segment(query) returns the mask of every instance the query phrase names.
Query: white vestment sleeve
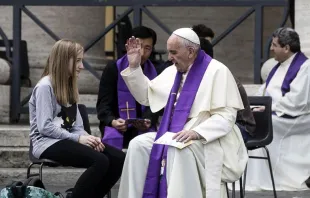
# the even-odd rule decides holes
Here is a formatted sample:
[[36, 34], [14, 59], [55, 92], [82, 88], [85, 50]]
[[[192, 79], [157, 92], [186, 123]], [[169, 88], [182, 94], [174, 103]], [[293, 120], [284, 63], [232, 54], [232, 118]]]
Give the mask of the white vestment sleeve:
[[200, 134], [206, 141], [206, 143], [211, 142], [226, 135], [230, 132], [231, 132], [236, 120], [237, 111], [235, 108], [229, 107], [224, 107], [226, 108], [221, 108], [215, 109], [210, 111], [211, 117], [192, 129], [193, 130]]
[[163, 72], [151, 81], [143, 74], [141, 67], [135, 68], [136, 69], [127, 68], [121, 72], [121, 76], [122, 76], [127, 86], [131, 93], [137, 101], [141, 104], [146, 106], [150, 106], [152, 112], [156, 112], [162, 109], [167, 103], [170, 91], [174, 82], [175, 77], [176, 73], [176, 68], [173, 66], [169, 66], [171, 67], [166, 68]]
[[131, 93], [138, 102], [143, 105], [148, 106], [149, 106], [148, 95], [148, 90], [150, 82], [150, 80], [144, 75], [141, 67], [140, 66], [134, 69], [130, 68], [127, 68], [121, 72], [121, 76], [122, 76], [127, 86]]
[[274, 107], [272, 108], [281, 114], [287, 114], [293, 116], [298, 116], [302, 114], [304, 114], [300, 112], [305, 112], [305, 113], [309, 112], [310, 96], [309, 98], [310, 88], [310, 81], [309, 77], [310, 73], [310, 63], [307, 61], [300, 69], [300, 70], [294, 80], [291, 82], [290, 87], [290, 91], [287, 93], [279, 100], [275, 103], [274, 102]]

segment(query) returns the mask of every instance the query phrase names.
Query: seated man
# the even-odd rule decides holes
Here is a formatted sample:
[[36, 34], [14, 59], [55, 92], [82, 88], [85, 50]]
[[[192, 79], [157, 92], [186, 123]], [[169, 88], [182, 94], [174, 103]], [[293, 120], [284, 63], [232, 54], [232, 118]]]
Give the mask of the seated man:
[[[96, 108], [97, 108], [98, 118], [100, 122], [99, 128], [103, 137], [102, 141], [119, 149], [127, 148], [130, 140], [137, 135], [141, 133], [149, 130], [151, 126], [154, 127], [158, 118], [158, 116], [150, 111], [150, 107], [143, 106], [137, 103], [129, 91], [123, 80], [120, 76], [121, 71], [128, 67], [127, 54], [115, 62], [110, 62], [106, 67], [102, 74]], [[149, 78], [152, 79], [156, 77], [157, 73], [152, 63], [148, 59], [156, 42], [156, 33], [148, 27], [141, 26], [133, 29], [132, 31], [132, 35], [140, 39], [142, 43], [141, 54], [141, 62], [144, 74]], [[131, 126], [126, 123], [126, 119], [130, 118], [145, 118], [146, 122], [142, 125], [135, 125]]]
[[[140, 66], [141, 45], [139, 39], [133, 38], [129, 39], [127, 46], [127, 54], [129, 62], [129, 67], [120, 73], [130, 91], [139, 103], [150, 106], [152, 111], [156, 112], [165, 107], [164, 114], [158, 132], [151, 132], [136, 137], [130, 143], [128, 149], [120, 185], [118, 198], [139, 198], [146, 197], [150, 198], [165, 197], [171, 198], [188, 197], [202, 198], [207, 197], [217, 198], [226, 196], [224, 182], [232, 182], [238, 180], [243, 172], [248, 158], [245, 146], [239, 129], [235, 124], [237, 111], [243, 109], [242, 101], [235, 81], [231, 73], [226, 66], [204, 53], [200, 48], [199, 37], [189, 28], [182, 28], [173, 32], [167, 42], [168, 57], [175, 64], [166, 69], [157, 77], [151, 81], [144, 75]], [[182, 150], [154, 143], [157, 139], [168, 131], [175, 133], [174, 139], [179, 142], [187, 142], [192, 140], [192, 144]]]
[[[285, 191], [300, 190], [307, 189], [305, 182], [310, 175], [310, 152], [308, 152], [310, 143], [310, 138], [309, 134], [310, 128], [310, 62], [306, 56], [300, 50], [300, 41], [298, 33], [294, 30], [290, 28], [279, 28], [273, 34], [272, 44], [270, 49], [274, 52], [275, 58], [278, 62], [269, 74], [265, 84], [263, 84], [258, 95], [272, 96], [272, 105], [273, 141], [268, 147], [270, 154], [274, 177], [276, 190]], [[260, 160], [250, 160], [248, 167], [247, 186], [247, 190], [271, 190], [272, 186], [267, 162]], [[266, 156], [265, 152], [260, 149], [251, 152], [250, 155]], [[264, 108], [257, 108], [256, 111], [264, 110]]]

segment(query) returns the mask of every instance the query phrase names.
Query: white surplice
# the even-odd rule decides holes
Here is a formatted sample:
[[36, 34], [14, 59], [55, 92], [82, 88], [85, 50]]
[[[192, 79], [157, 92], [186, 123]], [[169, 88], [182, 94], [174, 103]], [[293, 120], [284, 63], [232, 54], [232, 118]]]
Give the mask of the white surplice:
[[[226, 191], [224, 182], [232, 182], [238, 180], [244, 170], [248, 158], [245, 146], [240, 132], [235, 123], [237, 110], [243, 109], [243, 104], [235, 81], [231, 73], [226, 66], [216, 60], [212, 59], [204, 76], [198, 90], [186, 124], [183, 129], [191, 129], [199, 133], [204, 138], [200, 140], [195, 140], [193, 144], [181, 150], [171, 147], [168, 150], [167, 163], [167, 174], [168, 198], [186, 198], [190, 197], [201, 198], [222, 198], [226, 197]], [[148, 166], [150, 153], [156, 135], [155, 131], [138, 136], [131, 141], [129, 145], [122, 175], [118, 198], [141, 198], [142, 196]], [[158, 77], [150, 81], [144, 76], [140, 67], [133, 69], [128, 68], [121, 73], [130, 91], [138, 102], [144, 105], [150, 105], [151, 111], [156, 112], [165, 107], [177, 72], [174, 65], [164, 70]], [[183, 75], [183, 82], [187, 76]]]
[[[296, 54], [295, 54], [280, 65], [270, 82], [266, 90], [264, 83], [257, 95], [264, 95], [272, 97], [272, 109], [277, 115], [272, 115], [273, 129], [273, 141], [268, 147], [270, 154], [276, 188], [276, 190], [283, 191], [288, 191], [303, 190], [307, 189], [305, 181], [310, 175], [310, 154], [309, 150], [310, 146], [310, 61], [308, 60], [302, 65], [296, 77], [290, 85], [290, 91], [282, 97], [281, 87], [285, 76], [292, 61]], [[246, 190], [272, 190], [270, 174], [267, 161], [254, 159], [250, 159], [248, 165]], [[249, 152], [249, 155], [262, 156], [267, 156], [263, 149], [258, 149]], [[293, 119], [278, 117], [284, 114], [298, 117]]]

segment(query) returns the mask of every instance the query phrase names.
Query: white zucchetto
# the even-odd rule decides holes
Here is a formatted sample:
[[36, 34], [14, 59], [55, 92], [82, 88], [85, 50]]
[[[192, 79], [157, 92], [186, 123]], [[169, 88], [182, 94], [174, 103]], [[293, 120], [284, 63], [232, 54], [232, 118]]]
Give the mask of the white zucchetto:
[[193, 43], [200, 45], [200, 41], [198, 35], [190, 28], [181, 28], [176, 30], [171, 34], [174, 34], [183, 38], [192, 42]]

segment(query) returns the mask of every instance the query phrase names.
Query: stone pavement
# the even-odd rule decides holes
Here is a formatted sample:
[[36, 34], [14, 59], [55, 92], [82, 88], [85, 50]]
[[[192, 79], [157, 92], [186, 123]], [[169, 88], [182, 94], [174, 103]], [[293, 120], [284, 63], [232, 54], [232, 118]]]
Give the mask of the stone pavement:
[[[277, 197], [280, 198], [310, 198], [310, 190], [308, 191], [290, 192], [277, 192]], [[246, 192], [246, 197], [244, 198], [272, 198], [274, 197], [272, 191], [263, 191], [261, 192]], [[72, 188], [72, 186], [50, 186], [46, 185], [46, 189], [52, 192], [61, 192], [64, 196], [65, 194], [66, 189]], [[114, 187], [111, 192], [112, 192], [112, 198], [117, 198], [117, 189]], [[236, 198], [239, 198], [239, 194], [237, 191], [236, 196]], [[4, 188], [2, 187], [4, 186], [0, 186], [0, 189]], [[232, 197], [231, 195], [230, 193], [230, 197]]]
[[[308, 191], [290, 192], [277, 192], [277, 197], [280, 198], [310, 198], [310, 190]], [[246, 192], [246, 198], [272, 198], [274, 197], [272, 191], [265, 191], [261, 192]], [[61, 187], [51, 186], [47, 186], [47, 189], [53, 192], [60, 191], [58, 192], [64, 193], [66, 189], [71, 188], [69, 187]], [[116, 189], [112, 189], [112, 198], [117, 198], [117, 191]], [[236, 196], [236, 198], [239, 198], [239, 194], [237, 191]], [[231, 195], [230, 196], [231, 198]]]

